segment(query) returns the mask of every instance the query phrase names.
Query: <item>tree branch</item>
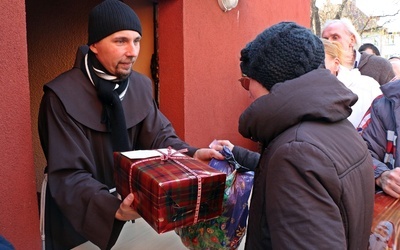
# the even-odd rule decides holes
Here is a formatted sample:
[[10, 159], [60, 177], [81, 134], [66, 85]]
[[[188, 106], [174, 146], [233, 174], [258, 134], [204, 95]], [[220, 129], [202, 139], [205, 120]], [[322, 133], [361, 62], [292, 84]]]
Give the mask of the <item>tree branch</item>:
[[348, 0], [343, 0], [341, 5], [340, 6], [340, 7], [337, 13], [336, 14], [335, 19], [340, 19], [342, 15], [344, 9], [347, 4]]

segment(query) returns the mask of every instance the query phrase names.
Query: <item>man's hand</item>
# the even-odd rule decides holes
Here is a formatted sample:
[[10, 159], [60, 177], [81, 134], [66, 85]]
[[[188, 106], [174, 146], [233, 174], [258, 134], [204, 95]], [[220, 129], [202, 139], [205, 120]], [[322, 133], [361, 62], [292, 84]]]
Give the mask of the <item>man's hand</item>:
[[126, 221], [133, 220], [137, 219], [141, 217], [131, 206], [134, 200], [134, 196], [131, 192], [122, 202], [120, 205], [120, 207], [117, 211], [115, 215], [115, 218], [121, 221]]
[[214, 149], [206, 148], [201, 148], [196, 151], [193, 157], [194, 158], [203, 162], [208, 163], [213, 158], [220, 160], [224, 160], [225, 159], [223, 155]]
[[385, 193], [395, 198], [399, 198], [400, 196], [400, 168], [394, 168], [394, 169], [387, 171], [383, 172], [380, 177], [379, 176], [376, 180], [376, 184], [382, 188]]

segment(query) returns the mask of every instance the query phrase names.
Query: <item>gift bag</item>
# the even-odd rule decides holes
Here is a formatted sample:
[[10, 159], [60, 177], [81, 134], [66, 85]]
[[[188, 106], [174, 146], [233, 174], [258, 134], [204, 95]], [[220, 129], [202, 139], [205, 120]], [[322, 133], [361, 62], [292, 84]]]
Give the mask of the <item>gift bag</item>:
[[375, 194], [374, 213], [373, 221], [371, 229], [371, 233], [369, 239], [369, 250], [377, 250], [386, 249], [391, 250], [400, 249], [400, 200], [392, 197], [382, 192]]
[[210, 161], [209, 165], [215, 169], [227, 174], [223, 205], [223, 212], [221, 216], [210, 220], [198, 223], [194, 225], [175, 229], [176, 233], [180, 236], [182, 242], [188, 249], [195, 250], [200, 250], [207, 249], [212, 250], [227, 249], [232, 250], [238, 248], [245, 234], [248, 214], [248, 202], [253, 184], [254, 172], [245, 172], [246, 168], [237, 163], [231, 152], [226, 146], [221, 153], [227, 158], [223, 161], [214, 159]]

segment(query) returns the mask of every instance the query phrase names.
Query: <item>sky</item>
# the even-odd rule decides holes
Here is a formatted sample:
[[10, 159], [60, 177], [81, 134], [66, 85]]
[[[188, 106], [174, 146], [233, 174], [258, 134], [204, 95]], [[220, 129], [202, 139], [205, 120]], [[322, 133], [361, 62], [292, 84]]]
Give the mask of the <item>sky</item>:
[[[357, 7], [359, 8], [365, 13], [369, 15], [375, 15], [386, 14], [394, 10], [395, 9], [400, 9], [399, 3], [400, 1], [398, 0], [356, 0]], [[331, 3], [336, 4], [341, 4], [343, 0], [331, 0]], [[317, 6], [321, 6], [325, 1], [326, 0], [317, 0]]]
[[[400, 0], [356, 0], [356, 4], [359, 9], [363, 11], [366, 15], [377, 16], [388, 15], [396, 13], [400, 8]], [[390, 19], [390, 23], [386, 22], [384, 26], [390, 29], [396, 28], [396, 30], [399, 30], [400, 24], [400, 13], [395, 17], [387, 17], [387, 19]], [[321, 6], [326, 0], [317, 0], [317, 6]], [[340, 4], [343, 0], [331, 0], [332, 3]], [[381, 24], [387, 20], [382, 19]]]

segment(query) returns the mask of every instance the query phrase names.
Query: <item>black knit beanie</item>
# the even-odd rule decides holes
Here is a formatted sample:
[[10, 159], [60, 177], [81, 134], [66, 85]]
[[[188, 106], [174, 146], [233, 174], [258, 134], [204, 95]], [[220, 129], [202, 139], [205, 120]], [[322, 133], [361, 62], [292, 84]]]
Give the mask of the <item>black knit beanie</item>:
[[308, 29], [293, 22], [282, 22], [272, 26], [261, 33], [241, 51], [241, 61], [240, 65], [242, 73], [262, 84], [266, 89], [271, 90], [274, 84], [296, 78], [319, 67], [323, 62], [325, 57], [323, 44], [320, 39], [316, 36]]
[[142, 30], [140, 20], [136, 14], [129, 6], [122, 2], [118, 0], [106, 0], [101, 3], [93, 8], [90, 13], [89, 17], [88, 30], [88, 45], [90, 45], [101, 40], [106, 37], [118, 31], [125, 30], [132, 30], [137, 31], [141, 36]]

